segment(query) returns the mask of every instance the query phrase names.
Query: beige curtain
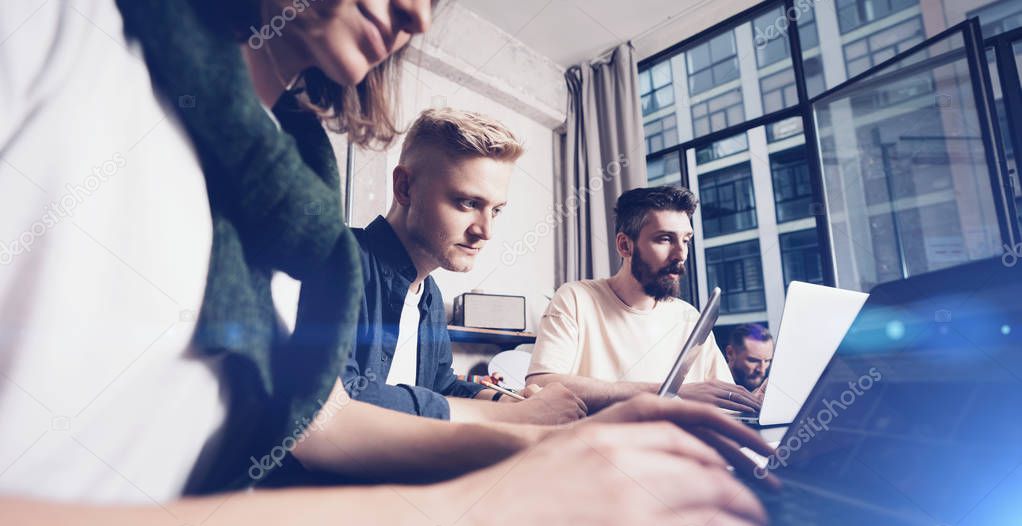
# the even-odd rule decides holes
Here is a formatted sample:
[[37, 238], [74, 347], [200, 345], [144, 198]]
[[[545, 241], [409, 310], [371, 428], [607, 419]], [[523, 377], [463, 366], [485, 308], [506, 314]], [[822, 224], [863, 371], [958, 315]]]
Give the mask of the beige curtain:
[[564, 132], [555, 136], [555, 206], [561, 218], [560, 226], [557, 230], [557, 286], [569, 281], [608, 277], [618, 269], [620, 260], [614, 248], [614, 205], [618, 196], [625, 191], [646, 185], [645, 151], [637, 83], [637, 68], [631, 43], [625, 43], [603, 57], [571, 67], [565, 74], [568, 87], [568, 109]]

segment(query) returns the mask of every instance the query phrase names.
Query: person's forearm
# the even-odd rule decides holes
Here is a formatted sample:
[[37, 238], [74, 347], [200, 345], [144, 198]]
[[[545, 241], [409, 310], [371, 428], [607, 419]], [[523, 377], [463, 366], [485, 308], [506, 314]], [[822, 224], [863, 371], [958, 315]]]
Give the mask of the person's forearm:
[[423, 514], [440, 515], [456, 494], [442, 495], [441, 486], [375, 486], [371, 487], [315, 488], [230, 493], [200, 498], [188, 498], [166, 503], [159, 506], [95, 505], [60, 503], [0, 496], [0, 524], [16, 524], [22, 526], [52, 526], [65, 524], [115, 526], [144, 524], [148, 526], [177, 526], [181, 524], [202, 524], [206, 526], [233, 525], [270, 525], [294, 523], [299, 516], [304, 524], [421, 524], [424, 520]]
[[482, 399], [478, 396], [474, 399], [470, 399], [454, 397], [447, 397], [450, 409], [450, 418], [451, 422], [470, 423], [481, 423], [497, 421], [510, 421], [508, 410], [514, 411], [510, 404], [498, 404], [491, 400], [494, 391], [488, 389], [480, 392]]
[[294, 456], [308, 469], [329, 472], [363, 480], [382, 480], [404, 482], [423, 482], [448, 479], [498, 462], [541, 439], [548, 432], [538, 427], [504, 424], [461, 424], [404, 414], [348, 399], [341, 388], [339, 394], [335, 388], [330, 400], [340, 399], [340, 407], [326, 418], [318, 418], [307, 431], [307, 438], [294, 449]]
[[641, 393], [656, 393], [660, 385], [651, 383], [629, 382], [610, 382], [573, 375], [565, 375], [549, 373], [529, 375], [526, 382], [543, 386], [553, 383], [560, 383], [569, 389], [585, 402], [590, 414], [595, 413], [615, 403], [626, 400]]

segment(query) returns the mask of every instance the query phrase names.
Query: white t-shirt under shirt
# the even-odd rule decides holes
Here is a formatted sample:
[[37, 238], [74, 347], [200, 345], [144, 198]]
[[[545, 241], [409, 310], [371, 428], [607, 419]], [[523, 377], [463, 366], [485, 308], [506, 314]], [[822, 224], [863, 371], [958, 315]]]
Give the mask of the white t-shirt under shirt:
[[395, 352], [387, 378], [386, 384], [397, 385], [402, 384], [414, 386], [417, 380], [418, 336], [418, 329], [420, 321], [420, 313], [418, 305], [422, 297], [424, 286], [420, 283], [417, 292], [409, 291], [406, 295], [400, 318], [398, 337]]
[[212, 230], [204, 178], [190, 141], [173, 114], [173, 101], [156, 96], [139, 47], [124, 40], [121, 16], [113, 0], [82, 0], [71, 2], [3, 2], [0, 6], [0, 148], [0, 494], [99, 503], [133, 503], [149, 505], [178, 497], [203, 445], [223, 422], [225, 410], [214, 365], [191, 355], [189, 347], [206, 282]]
[[[568, 282], [557, 291], [541, 320], [528, 374], [547, 373], [578, 375], [610, 382], [623, 381], [662, 383], [671, 369], [699, 316], [699, 312], [691, 305], [675, 297], [661, 301], [648, 311], [637, 310], [624, 303], [612, 290], [607, 279]], [[707, 342], [692, 353], [685, 363], [685, 383], [706, 381], [712, 379], [733, 383], [732, 375], [711, 333]]]

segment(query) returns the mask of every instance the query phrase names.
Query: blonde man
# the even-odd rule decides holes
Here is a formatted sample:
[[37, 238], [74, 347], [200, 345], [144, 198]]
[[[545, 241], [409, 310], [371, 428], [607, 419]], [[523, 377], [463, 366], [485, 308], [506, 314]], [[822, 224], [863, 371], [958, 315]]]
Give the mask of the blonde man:
[[451, 367], [452, 357], [443, 300], [439, 289], [429, 274], [437, 268], [458, 272], [471, 271], [476, 257], [491, 236], [494, 222], [506, 203], [508, 186], [515, 162], [523, 152], [522, 145], [504, 125], [483, 115], [446, 108], [423, 111], [405, 137], [398, 166], [393, 171], [393, 203], [386, 217], [380, 216], [364, 229], [354, 230], [360, 244], [365, 290], [355, 345], [342, 379], [354, 399], [399, 411], [428, 417], [466, 421], [507, 421], [555, 423], [584, 417], [586, 408], [566, 389], [547, 390], [522, 403], [493, 404], [498, 392], [456, 379]]

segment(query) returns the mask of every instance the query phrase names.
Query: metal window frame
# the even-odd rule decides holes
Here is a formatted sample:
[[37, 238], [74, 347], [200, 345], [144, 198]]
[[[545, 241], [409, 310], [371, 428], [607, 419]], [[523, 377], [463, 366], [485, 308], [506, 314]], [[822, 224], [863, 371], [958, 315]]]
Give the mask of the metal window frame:
[[[1015, 42], [1022, 41], [1022, 27], [986, 39], [982, 39], [979, 19], [971, 18], [954, 25], [932, 36], [923, 35], [923, 41], [812, 97], [808, 96], [803, 53], [797, 23], [790, 24], [795, 30], [788, 30], [789, 52], [795, 76], [799, 102], [795, 105], [647, 154], [646, 161], [677, 152], [681, 160], [681, 183], [687, 186], [691, 185], [685, 152], [708, 146], [715, 142], [790, 118], [801, 117], [806, 151], [814, 200], [818, 206], [816, 229], [820, 245], [825, 285], [836, 285], [833, 245], [828, 225], [829, 217], [823, 194], [819, 146], [813, 110], [814, 104], [896, 62], [955, 34], [962, 34], [969, 60], [970, 74], [980, 124], [1002, 240], [1009, 247], [1016, 246], [1020, 237], [1011, 183], [1007, 175], [1007, 165], [1003, 150], [996, 146], [1003, 143], [998, 124], [990, 122], [996, 110], [993, 106], [992, 85], [986, 65], [985, 49], [994, 46], [1009, 129], [1016, 157], [1022, 160], [1022, 89], [1012, 47]], [[638, 62], [640, 70], [676, 55], [722, 31], [734, 29], [781, 5], [785, 12], [796, 8], [794, 0], [768, 0], [720, 22]], [[697, 300], [699, 291], [694, 284], [692, 288]]]

